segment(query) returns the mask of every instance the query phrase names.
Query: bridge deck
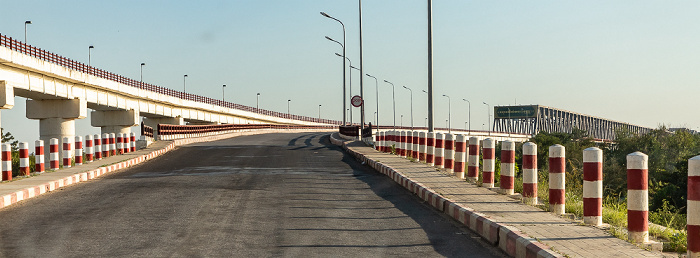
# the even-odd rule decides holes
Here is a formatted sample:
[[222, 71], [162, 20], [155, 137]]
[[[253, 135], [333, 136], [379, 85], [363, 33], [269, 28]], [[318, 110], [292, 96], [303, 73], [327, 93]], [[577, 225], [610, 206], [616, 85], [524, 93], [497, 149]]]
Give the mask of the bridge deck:
[[518, 200], [502, 195], [455, 177], [442, 170], [438, 170], [423, 163], [411, 162], [404, 158], [385, 153], [381, 153], [359, 142], [347, 143], [349, 150], [361, 153], [368, 158], [386, 165], [407, 177], [427, 187], [451, 200], [471, 208], [475, 211], [486, 215], [492, 221], [514, 227], [545, 244], [554, 250], [569, 257], [663, 257], [662, 253], [646, 251], [627, 242], [619, 239], [600, 229], [588, 226], [583, 226], [577, 222], [560, 217], [532, 206], [521, 204]]

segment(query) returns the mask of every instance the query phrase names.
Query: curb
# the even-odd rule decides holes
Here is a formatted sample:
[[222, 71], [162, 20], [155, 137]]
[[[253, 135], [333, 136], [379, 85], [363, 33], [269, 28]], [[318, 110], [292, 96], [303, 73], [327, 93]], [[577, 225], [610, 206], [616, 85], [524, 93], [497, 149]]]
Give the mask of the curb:
[[332, 144], [339, 146], [359, 160], [379, 172], [387, 176], [425, 201], [431, 206], [444, 213], [466, 226], [479, 235], [486, 241], [492, 245], [497, 246], [509, 255], [513, 257], [536, 257], [540, 258], [563, 257], [561, 254], [554, 252], [551, 248], [528, 236], [516, 228], [495, 222], [489, 219], [489, 217], [461, 204], [455, 202], [439, 194], [433, 190], [405, 176], [393, 168], [387, 165], [369, 158], [362, 154], [349, 149], [345, 140], [336, 139], [332, 133], [330, 139]]
[[[282, 130], [274, 129], [272, 130], [242, 131], [213, 136], [173, 140], [170, 144], [161, 149], [152, 151], [152, 152], [113, 164], [84, 172], [77, 173], [57, 180], [27, 188], [0, 197], [0, 209], [4, 208], [21, 201], [31, 198], [77, 183], [94, 179], [106, 174], [130, 167], [152, 159], [157, 157], [172, 150], [176, 147], [193, 143], [206, 142], [246, 135], [251, 135], [267, 133], [286, 132], [290, 132], [287, 130]], [[295, 132], [302, 131], [317, 131], [313, 130], [300, 129], [302, 130], [294, 130]]]

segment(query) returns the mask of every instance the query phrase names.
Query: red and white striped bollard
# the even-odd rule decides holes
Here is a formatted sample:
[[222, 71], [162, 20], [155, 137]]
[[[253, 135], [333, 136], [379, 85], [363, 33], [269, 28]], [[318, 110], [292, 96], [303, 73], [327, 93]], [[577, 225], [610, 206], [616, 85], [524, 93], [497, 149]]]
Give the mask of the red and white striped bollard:
[[445, 134], [444, 147], [445, 151], [444, 152], [444, 165], [445, 169], [449, 172], [453, 172], [454, 170], [454, 135], [450, 133], [446, 133], [448, 134]]
[[548, 159], [549, 165], [549, 201], [550, 209], [553, 213], [561, 215], [565, 213], [565, 178], [566, 174], [565, 169], [565, 147], [558, 144], [556, 144], [549, 147], [549, 155]]
[[12, 180], [12, 165], [11, 148], [11, 144], [7, 143], [3, 143], [1, 148], [2, 164], [2, 181], [8, 181]]
[[416, 160], [418, 160], [419, 156], [419, 132], [417, 131], [413, 131], [412, 134], [412, 158]]
[[88, 163], [93, 162], [94, 158], [94, 153], [93, 136], [91, 135], [86, 135], [85, 138], [85, 142], [86, 162]]
[[602, 225], [602, 199], [603, 188], [602, 184], [603, 180], [602, 165], [602, 150], [595, 147], [584, 149], [583, 154], [583, 196], [584, 224], [598, 226]]
[[109, 136], [109, 147], [110, 155], [114, 156], [117, 155], [116, 142], [116, 134], [114, 133], [110, 133]]
[[19, 145], [19, 175], [22, 176], [29, 176], [30, 174], [29, 150], [29, 146], [27, 142], [20, 142]]
[[479, 172], [479, 138], [475, 137], [470, 137], [469, 142], [468, 157], [468, 161], [467, 180], [468, 180], [474, 183], [478, 182]]
[[72, 165], [72, 143], [70, 138], [68, 137], [63, 137], [63, 147], [62, 151], [63, 163], [63, 168], [70, 168]]
[[695, 258], [700, 257], [700, 155], [688, 160], [687, 198], [687, 254], [689, 258]]
[[102, 158], [102, 146], [101, 148], [102, 139], [100, 135], [101, 134], [95, 134], [94, 137], [93, 141], [94, 145], [94, 159], [97, 160], [101, 160]]
[[440, 168], [444, 168], [444, 134], [440, 133], [436, 133], [435, 136], [435, 141], [434, 162], [434, 166]]
[[45, 170], [45, 159], [44, 154], [45, 156], [44, 141], [42, 140], [36, 140], [35, 143], [35, 172], [38, 173], [43, 173]]
[[538, 187], [537, 156], [537, 144], [530, 142], [526, 142], [523, 146], [523, 190], [522, 197], [523, 195], [523, 202], [530, 204], [537, 204], [538, 202], [537, 198], [538, 192], [537, 193]]
[[482, 151], [483, 155], [482, 182], [482, 186], [488, 188], [493, 188], [495, 183], [495, 140], [491, 138], [488, 138], [483, 141], [483, 147]]
[[634, 152], [626, 156], [627, 162], [627, 186], [628, 230], [628, 240], [638, 243], [645, 243], [649, 242], [648, 223], [648, 180], [648, 156], [640, 152]]
[[130, 135], [130, 152], [135, 152], [136, 150], [136, 138], [135, 133], [131, 132]]
[[433, 166], [435, 161], [434, 152], [435, 154], [435, 133], [431, 132], [427, 132], [426, 143], [426, 163], [429, 165]]
[[102, 133], [102, 145], [101, 143], [102, 149], [102, 157], [105, 158], [109, 157], [111, 153], [110, 148], [110, 144], [109, 135], [108, 133], [104, 133], [103, 135]]
[[57, 138], [51, 138], [50, 140], [49, 153], [50, 151], [49, 155], [50, 161], [49, 159], [51, 169], [54, 170], [58, 170], [60, 166], [59, 146], [59, 142]]
[[502, 194], [509, 195], [514, 195], [515, 165], [515, 142], [508, 140], [503, 142], [502, 141], [501, 152], [501, 160], [500, 183], [500, 190]]
[[465, 179], [465, 169], [467, 153], [468, 149], [467, 148], [467, 140], [466, 136], [462, 134], [456, 135], [455, 148], [454, 175], [462, 179]]
[[84, 164], [83, 163], [83, 147], [82, 136], [75, 136], [75, 164], [76, 166]]
[[419, 161], [424, 162], [426, 162], [426, 154], [427, 150], [426, 139], [426, 132], [419, 132]]

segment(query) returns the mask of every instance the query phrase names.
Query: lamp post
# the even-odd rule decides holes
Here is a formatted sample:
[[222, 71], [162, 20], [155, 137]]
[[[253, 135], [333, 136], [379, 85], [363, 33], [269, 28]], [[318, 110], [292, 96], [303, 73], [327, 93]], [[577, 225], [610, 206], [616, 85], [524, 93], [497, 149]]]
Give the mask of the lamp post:
[[471, 125], [470, 118], [471, 114], [470, 101], [466, 99], [464, 99], [462, 100], [468, 102], [468, 121], [469, 129], [467, 130], [471, 131]]
[[146, 64], [145, 63], [141, 63], [140, 66], [140, 80], [142, 87], [143, 85], [143, 68]]
[[256, 98], [256, 109], [259, 109], [259, 101], [260, 93], [257, 93]]
[[183, 77], [183, 93], [186, 92], [186, 79], [188, 76], [186, 73]]
[[374, 112], [375, 118], [375, 127], [377, 127], [377, 132], [378, 130], [378, 112]]
[[[362, 17], [362, 7], [361, 0], [358, 0], [359, 14], [359, 49], [360, 71], [360, 75], [364, 74], [363, 73], [363, 48]], [[365, 129], [365, 111], [364, 106], [365, 108], [364, 101], [360, 107], [361, 129]], [[363, 80], [364, 76], [360, 76], [360, 97], [364, 100]]]
[[428, 119], [428, 132], [434, 132], [434, 127], [433, 122], [434, 118], [433, 101], [433, 61], [432, 63], [433, 55], [432, 32], [432, 0], [428, 0], [428, 46]]
[[[343, 113], [343, 124], [347, 123], [346, 122], [345, 110], [346, 106], [346, 88], [345, 81], [346, 83], [345, 71], [346, 67], [345, 60], [343, 60]], [[343, 31], [343, 42], [341, 45], [343, 49], [343, 53], [342, 57], [346, 56], [345, 44], [346, 40], [346, 35], [345, 28], [344, 24], [340, 20], [333, 17], [324, 12], [321, 12], [321, 15], [328, 18], [332, 19], [340, 23], [342, 27]]]
[[290, 114], [290, 104], [291, 100], [289, 98], [288, 100], [288, 117]]
[[410, 106], [411, 116], [411, 128], [413, 129], [414, 126], [413, 121], [413, 105], [412, 90], [409, 88], [405, 86], [402, 87], [410, 91], [410, 100], [411, 108]]
[[490, 105], [485, 102], [482, 103], [487, 106], [488, 120], [487, 119], [489, 133], [489, 135], [491, 131], [490, 124], [491, 118], [490, 109]]
[[366, 74], [366, 75], [375, 79], [376, 101], [376, 109], [375, 116], [377, 117], [375, 121], [375, 125], [377, 129], [376, 130], [378, 133], [378, 112], [379, 108], [378, 93], [378, 80], [376, 77], [369, 74]]
[[90, 45], [89, 48], [89, 62], [88, 66], [91, 66], [91, 50], [94, 49], [94, 46]]
[[401, 114], [400, 117], [400, 127], [403, 127], [403, 114]]
[[27, 39], [27, 26], [28, 24], [32, 24], [32, 22], [30, 21], [25, 21], [24, 27], [25, 37], [25, 41], [23, 41], [27, 44], [28, 44]]
[[225, 91], [226, 85], [224, 84], [222, 88], [222, 101], [225, 102]]
[[395, 131], [396, 126], [395, 125], [396, 112], [395, 105], [395, 88], [394, 84], [386, 80], [383, 81], [392, 85], [392, 94], [393, 112], [393, 128]]
[[451, 133], [451, 98], [447, 95], [445, 94], [441, 95], [448, 98], [448, 133]]
[[318, 118], [320, 121], [321, 117], [321, 106], [323, 105], [319, 104], [318, 107]]
[[[352, 96], [352, 69], [350, 69], [349, 76], [349, 83], [348, 91]], [[344, 58], [344, 60], [347, 60], [349, 64], [350, 67], [352, 67], [352, 63], [349, 58], [348, 58], [337, 53], [335, 53], [336, 55]], [[350, 112], [349, 113], [349, 119], [351, 125], [352, 123], [352, 108], [349, 108]], [[345, 89], [343, 94], [344, 98], [343, 102], [345, 107], [347, 107], [345, 103], [346, 100]]]

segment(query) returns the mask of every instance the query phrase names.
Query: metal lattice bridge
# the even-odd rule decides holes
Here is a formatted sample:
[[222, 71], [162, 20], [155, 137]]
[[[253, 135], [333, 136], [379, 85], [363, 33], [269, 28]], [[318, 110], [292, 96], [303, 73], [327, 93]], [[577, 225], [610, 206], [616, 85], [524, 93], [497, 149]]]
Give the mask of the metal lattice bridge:
[[543, 131], [549, 133], [559, 132], [564, 133], [571, 133], [574, 127], [588, 132], [588, 136], [600, 140], [615, 140], [615, 132], [619, 130], [626, 130], [635, 134], [643, 134], [651, 131], [653, 129], [640, 126], [572, 112], [544, 106], [536, 105], [525, 105], [521, 106], [494, 106], [494, 131], [529, 134], [536, 134]]

